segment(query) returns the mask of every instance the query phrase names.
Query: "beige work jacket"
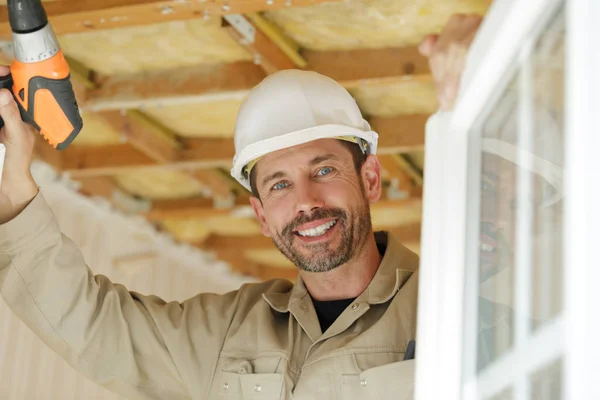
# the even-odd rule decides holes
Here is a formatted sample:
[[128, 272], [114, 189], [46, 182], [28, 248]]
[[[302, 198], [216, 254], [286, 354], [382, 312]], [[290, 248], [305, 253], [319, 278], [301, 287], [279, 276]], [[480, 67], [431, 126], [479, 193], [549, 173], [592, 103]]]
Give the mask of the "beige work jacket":
[[362, 399], [412, 399], [415, 361], [402, 361], [408, 342], [415, 338], [418, 277], [418, 257], [391, 237], [384, 239], [385, 255], [378, 271], [366, 290], [349, 306], [326, 332], [322, 332], [310, 297], [301, 279], [295, 285], [283, 280], [244, 285], [238, 290], [222, 295], [202, 293], [182, 303], [174, 302], [167, 303], [159, 298], [135, 293], [103, 276], [92, 274], [75, 244], [62, 234], [51, 210], [40, 193], [18, 217], [0, 227], [0, 293], [9, 306], [47, 345], [62, 356], [76, 369], [100, 385], [133, 399]]

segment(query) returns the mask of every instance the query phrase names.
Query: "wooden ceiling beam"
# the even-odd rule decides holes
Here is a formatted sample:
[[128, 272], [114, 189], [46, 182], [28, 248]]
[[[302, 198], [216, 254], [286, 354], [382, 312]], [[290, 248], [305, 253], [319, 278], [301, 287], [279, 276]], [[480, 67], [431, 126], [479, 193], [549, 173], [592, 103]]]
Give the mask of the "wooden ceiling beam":
[[229, 264], [232, 270], [233, 271], [240, 274], [253, 277], [263, 281], [274, 279], [286, 279], [294, 282], [298, 274], [298, 270], [295, 268], [285, 268], [256, 263], [246, 258], [243, 252], [233, 251], [229, 250], [223, 251], [214, 252], [217, 258]]
[[[161, 23], [194, 19], [205, 17], [219, 17], [226, 14], [241, 14], [271, 10], [275, 10], [289, 7], [289, 0], [215, 0], [209, 1], [151, 0], [63, 0], [43, 3], [55, 32], [59, 35], [138, 26], [150, 25]], [[0, 38], [10, 39], [10, 30], [7, 7], [3, 4], [0, 8]], [[326, 2], [333, 2], [339, 0], [292, 0], [292, 6], [297, 7], [311, 6]]]
[[[210, 102], [228, 99], [244, 99], [250, 90], [263, 80], [266, 75], [261, 67], [251, 62], [236, 62], [238, 63], [180, 68], [173, 70], [120, 75], [103, 79], [99, 87], [88, 91], [85, 102], [80, 108], [93, 111], [112, 110]], [[305, 69], [318, 72], [334, 78], [347, 88], [384, 81], [390, 83], [415, 79], [430, 79], [429, 70], [426, 59], [420, 55], [415, 47], [320, 52], [304, 51], [300, 54], [306, 59], [307, 65]]]
[[396, 81], [400, 79], [414, 78], [421, 79], [430, 79], [430, 71], [427, 59], [420, 54], [417, 47], [411, 46], [398, 48], [364, 49], [345, 51], [302, 51], [301, 55], [307, 60], [307, 69], [314, 71], [333, 78], [348, 89], [360, 85], [364, 85], [366, 79], [371, 82], [386, 81]]
[[245, 194], [240, 196], [235, 197], [229, 207], [215, 208], [215, 200], [208, 198], [196, 198], [176, 200], [165, 200], [153, 201], [150, 210], [143, 215], [150, 221], [158, 221], [171, 218], [204, 218], [220, 216], [230, 216], [236, 212], [241, 207], [247, 207], [250, 205], [249, 198], [249, 194]]
[[[155, 151], [161, 150], [149, 141], [140, 143], [137, 149], [129, 143], [100, 146], [78, 146], [74, 144], [60, 153], [47, 155], [53, 158], [53, 165], [74, 177], [82, 177], [114, 175], [132, 171], [166, 169], [190, 171], [199, 169], [216, 168], [222, 168], [229, 170], [235, 151], [233, 140], [216, 138], [205, 138], [201, 139], [188, 139], [183, 147], [177, 151], [177, 155], [174, 159], [170, 159], [170, 152], [160, 156], [172, 160], [168, 163], [160, 164], [146, 152], [139, 150], [144, 146], [154, 146]], [[425, 126], [428, 115], [413, 115], [388, 118], [376, 118], [371, 121], [373, 128], [380, 134], [378, 154], [392, 154], [408, 152], [423, 149]], [[144, 140], [144, 135], [140, 134], [140, 140]], [[154, 137], [148, 133], [148, 138]]]
[[[254, 64], [258, 65], [262, 68], [266, 75], [269, 75], [282, 70], [295, 68], [296, 66], [290, 58], [254, 24], [245, 17], [241, 15], [235, 15], [231, 21], [236, 25], [233, 25], [225, 19], [223, 21], [223, 29], [227, 32], [229, 36], [247, 50], [254, 60]], [[242, 26], [237, 25], [241, 20]], [[252, 32], [248, 35], [248, 29]]]
[[225, 64], [207, 65], [179, 68], [175, 70], [138, 72], [133, 74], [127, 74], [117, 75], [101, 79], [99, 87], [88, 90], [86, 103], [80, 105], [82, 109], [91, 111], [114, 110], [175, 105], [183, 104], [213, 102], [223, 99], [243, 99], [249, 90], [263, 80], [266, 76], [261, 67], [250, 62], [237, 62]]
[[174, 134], [153, 120], [138, 111], [132, 110], [128, 110], [123, 112], [113, 111], [103, 112], [97, 114], [117, 132], [124, 136], [130, 145], [153, 161], [159, 164], [166, 164], [175, 161], [179, 156], [178, 152], [181, 147], [180, 143], [176, 140]]
[[200, 169], [192, 172], [192, 176], [210, 191], [209, 196], [221, 200], [226, 200], [234, 195], [232, 189], [232, 185], [230, 185], [229, 180], [225, 177], [216, 169]]
[[[158, 221], [166, 219], [198, 219], [219, 216], [226, 216], [244, 218], [256, 218], [250, 208], [251, 206], [248, 197], [235, 198], [235, 206], [231, 208], [214, 209], [212, 205], [213, 203], [203, 199], [204, 205], [195, 202], [186, 204], [179, 201], [171, 201], [159, 203], [154, 202], [151, 210], [143, 215], [150, 221]], [[415, 204], [420, 204], [422, 200], [421, 195], [416, 195], [406, 199], [394, 200], [381, 200], [371, 206], [371, 210], [396, 208], [408, 206], [409, 207]]]
[[423, 114], [416, 114], [412, 115], [404, 115], [392, 117], [375, 117], [368, 120], [372, 129], [379, 134], [378, 149], [378, 154], [389, 154], [406, 153], [423, 149], [425, 141], [425, 128], [429, 115]]
[[[238, 251], [242, 252], [247, 250], [266, 249], [271, 249], [275, 248], [271, 238], [262, 235], [238, 236], [212, 235], [201, 243], [195, 243], [196, 247], [206, 250], [210, 250], [219, 252], [224, 251]], [[403, 225], [389, 229], [400, 242], [413, 242], [420, 241], [421, 231], [421, 223], [415, 223], [413, 224]]]

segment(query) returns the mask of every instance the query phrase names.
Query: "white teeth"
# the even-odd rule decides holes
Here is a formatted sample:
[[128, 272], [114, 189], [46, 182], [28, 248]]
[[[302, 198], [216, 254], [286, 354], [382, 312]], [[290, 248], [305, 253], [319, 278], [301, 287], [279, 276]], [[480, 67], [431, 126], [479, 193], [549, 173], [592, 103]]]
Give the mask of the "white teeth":
[[493, 251], [494, 247], [492, 245], [484, 243], [480, 243], [480, 249], [484, 251], [489, 252]]
[[317, 227], [302, 231], [298, 231], [298, 234], [302, 236], [307, 236], [312, 237], [319, 236], [323, 234], [331, 228], [337, 222], [334, 220]]

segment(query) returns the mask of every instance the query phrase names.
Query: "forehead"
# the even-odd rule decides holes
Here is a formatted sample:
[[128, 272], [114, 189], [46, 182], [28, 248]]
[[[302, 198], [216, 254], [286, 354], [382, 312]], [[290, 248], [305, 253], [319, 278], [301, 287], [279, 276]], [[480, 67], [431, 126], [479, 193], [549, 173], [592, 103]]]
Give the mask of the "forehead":
[[334, 139], [320, 139], [273, 152], [260, 158], [255, 167], [257, 176], [264, 173], [276, 170], [283, 170], [299, 166], [306, 166], [317, 157], [327, 155], [333, 155], [339, 162], [352, 161], [351, 154], [341, 142], [340, 140]]

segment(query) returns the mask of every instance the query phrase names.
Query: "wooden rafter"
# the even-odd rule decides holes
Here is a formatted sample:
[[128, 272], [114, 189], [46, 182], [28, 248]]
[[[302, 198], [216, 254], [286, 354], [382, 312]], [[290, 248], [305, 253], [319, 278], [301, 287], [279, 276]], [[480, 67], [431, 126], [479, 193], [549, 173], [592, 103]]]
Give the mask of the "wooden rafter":
[[[251, 62], [237, 62], [239, 63], [181, 68], [175, 70], [119, 75], [102, 80], [99, 88], [89, 90], [82, 108], [94, 111], [105, 110], [117, 110], [150, 106], [204, 102], [227, 99], [241, 99], [267, 75], [260, 67]], [[429, 77], [429, 70], [426, 59], [422, 57], [414, 47], [322, 52], [303, 51], [302, 55], [308, 62], [306, 69], [324, 74], [335, 79], [348, 88], [384, 80], [388, 82], [403, 81], [417, 77]]]
[[334, 79], [347, 88], [363, 84], [365, 79], [372, 81], [378, 81], [383, 80], [388, 81], [395, 80], [399, 78], [414, 77], [430, 79], [430, 71], [427, 59], [420, 54], [417, 47], [404, 47], [401, 48], [365, 49], [345, 51], [328, 51], [324, 52], [314, 51], [305, 51], [301, 53], [308, 63], [307, 69], [326, 75]]
[[[266, 237], [262, 235], [242, 236], [235, 236], [213, 235], [201, 243], [196, 243], [196, 246], [202, 249], [216, 251], [220, 252], [229, 250], [242, 251], [256, 249], [268, 249], [275, 248], [271, 238]], [[402, 242], [415, 242], [420, 240], [421, 230], [421, 225], [417, 223], [413, 224], [404, 225], [392, 228], [396, 238]]]
[[[226, 14], [239, 14], [284, 8], [290, 5], [289, 0], [213, 0], [209, 1], [153, 0], [62, 0], [54, 2], [45, 2], [45, 8], [55, 31], [59, 35], [71, 33], [77, 33], [108, 29], [147, 25], [206, 17], [220, 16]], [[10, 28], [8, 20], [7, 6], [0, 6], [0, 37], [4, 36], [5, 41], [10, 37]], [[332, 2], [337, 0], [292, 0], [293, 7], [317, 5], [324, 2]]]
[[[58, 154], [51, 154], [54, 159], [53, 164], [58, 168], [69, 173], [74, 177], [85, 177], [105, 175], [114, 175], [125, 172], [136, 170], [168, 169], [191, 170], [222, 167], [227, 169], [231, 167], [231, 162], [235, 152], [233, 141], [229, 139], [203, 138], [203, 139], [187, 139], [188, 146], [178, 150], [178, 155], [167, 164], [157, 164], [156, 160], [128, 143], [102, 146], [90, 146], [82, 147], [72, 146]], [[371, 121], [373, 127], [380, 135], [378, 154], [391, 154], [407, 152], [420, 149], [424, 146], [424, 129], [428, 115], [413, 115], [388, 118], [376, 118]], [[197, 146], [188, 144], [197, 141]], [[57, 162], [56, 157], [61, 157]]]
[[[226, 209], [216, 209], [212, 208], [212, 204], [201, 208], [198, 204], [190, 204], [186, 205], [177, 201], [177, 206], [159, 207], [155, 203], [150, 211], [144, 214], [147, 219], [153, 221], [158, 221], [166, 219], [180, 219], [203, 218], [211, 216], [235, 216], [239, 210], [237, 207]], [[421, 196], [414, 196], [409, 198], [400, 200], [382, 200], [371, 206], [371, 209], [388, 209], [400, 207], [410, 207], [421, 202]], [[236, 205], [250, 207], [249, 200], [243, 199], [236, 199]], [[255, 218], [251, 211], [238, 216], [240, 218]]]
[[178, 151], [181, 147], [174, 134], [153, 120], [138, 111], [132, 110], [128, 110], [123, 112], [111, 111], [97, 114], [114, 129], [125, 137], [130, 145], [153, 161], [160, 164], [165, 164], [175, 161], [178, 157]]
[[221, 216], [229, 216], [239, 207], [247, 207], [249, 204], [249, 196], [247, 195], [238, 196], [234, 198], [230, 208], [215, 208], [215, 203], [213, 199], [205, 198], [196, 198], [176, 200], [162, 200], [153, 202], [151, 208], [145, 215], [150, 221], [157, 221], [169, 218], [174, 218], [181, 217], [185, 218], [188, 216], [198, 218]]
[[272, 279], [286, 279], [293, 281], [297, 278], [298, 272], [296, 268], [284, 268], [261, 264], [251, 261], [245, 256], [243, 252], [229, 250], [217, 251], [215, 253], [218, 258], [230, 264], [232, 270], [238, 273], [251, 276], [264, 281]]
[[192, 176], [198, 180], [203, 186], [209, 189], [210, 193], [210, 197], [221, 200], [226, 200], [233, 196], [232, 190], [232, 186], [226, 178], [216, 169], [200, 169], [192, 172]]
[[259, 29], [250, 21], [241, 15], [235, 17], [242, 20], [253, 29], [252, 39], [249, 39], [243, 34], [240, 29], [225, 20], [223, 20], [225, 30], [230, 36], [250, 53], [253, 57], [254, 63], [260, 66], [267, 75], [286, 69], [291, 69], [296, 67], [293, 61], [272, 41]]
[[265, 78], [265, 73], [259, 66], [249, 62], [235, 62], [237, 63], [198, 66], [166, 71], [140, 72], [133, 74], [119, 75], [104, 79], [99, 87], [88, 91], [86, 103], [80, 107], [91, 111], [116, 110], [166, 105], [209, 102], [226, 98], [241, 98], [245, 96], [246, 92], [259, 83]]

